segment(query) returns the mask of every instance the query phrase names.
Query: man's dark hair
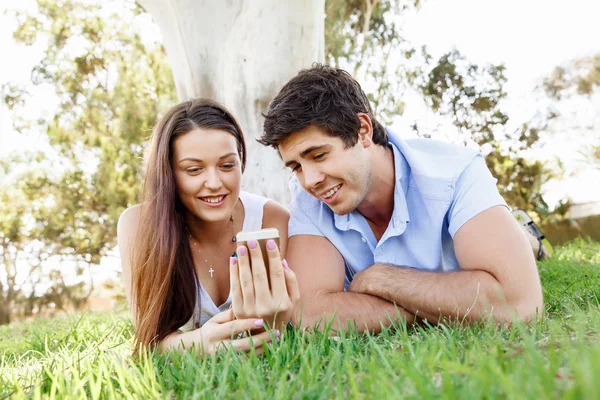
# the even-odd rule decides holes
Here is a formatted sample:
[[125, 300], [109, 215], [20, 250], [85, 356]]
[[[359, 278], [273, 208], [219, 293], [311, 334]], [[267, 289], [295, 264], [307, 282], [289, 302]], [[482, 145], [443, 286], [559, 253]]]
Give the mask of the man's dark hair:
[[385, 146], [389, 145], [386, 129], [375, 119], [368, 99], [357, 81], [347, 71], [320, 64], [314, 64], [311, 68], [302, 70], [284, 86], [270, 104], [267, 114], [264, 115], [265, 119], [263, 136], [257, 141], [263, 145], [277, 148], [280, 143], [292, 134], [311, 126], [316, 126], [325, 130], [329, 135], [341, 138], [347, 147], [352, 147], [357, 143], [360, 121], [357, 114], [362, 113], [368, 115], [372, 122], [374, 143]]

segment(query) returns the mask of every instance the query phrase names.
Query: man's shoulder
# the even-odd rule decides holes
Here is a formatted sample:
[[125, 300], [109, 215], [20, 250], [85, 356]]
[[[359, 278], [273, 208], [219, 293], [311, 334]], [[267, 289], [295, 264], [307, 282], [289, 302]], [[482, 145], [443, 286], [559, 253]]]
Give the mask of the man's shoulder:
[[292, 176], [289, 181], [289, 187], [291, 195], [291, 201], [290, 208], [292, 212], [297, 209], [301, 210], [305, 213], [314, 212], [319, 210], [325, 206], [323, 202], [317, 199], [304, 190], [295, 176]]
[[388, 131], [391, 143], [395, 145], [405, 158], [411, 169], [412, 176], [420, 176], [444, 179], [455, 180], [473, 160], [480, 154], [477, 150], [464, 146], [438, 140], [419, 138], [405, 140], [392, 132]]
[[405, 145], [414, 151], [434, 156], [465, 156], [469, 156], [479, 153], [475, 150], [465, 146], [439, 140], [426, 138], [413, 138], [404, 140]]

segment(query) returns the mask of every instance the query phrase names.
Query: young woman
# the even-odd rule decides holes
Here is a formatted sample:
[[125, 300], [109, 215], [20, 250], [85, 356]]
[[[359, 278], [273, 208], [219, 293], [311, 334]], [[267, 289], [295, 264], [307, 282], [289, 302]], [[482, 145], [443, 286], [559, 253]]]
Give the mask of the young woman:
[[[135, 351], [146, 348], [185, 350], [193, 346], [203, 355], [213, 354], [223, 343], [242, 351], [249, 351], [252, 346], [259, 352], [263, 343], [279, 337], [279, 329], [289, 321], [299, 296], [296, 278], [284, 259], [289, 215], [286, 209], [271, 200], [239, 190], [246, 161], [246, 148], [242, 130], [232, 115], [224, 106], [206, 98], [182, 102], [169, 110], [155, 128], [150, 148], [142, 202], [124, 211], [118, 222], [118, 241], [121, 254], [123, 282], [135, 322]], [[255, 230], [271, 227], [279, 229], [281, 250], [271, 241], [267, 242], [269, 261], [264, 260], [255, 241], [249, 241], [247, 246], [236, 246], [235, 237], [238, 232]], [[238, 337], [245, 331], [254, 331], [251, 337]], [[269, 277], [266, 272], [265, 263], [269, 264]]]

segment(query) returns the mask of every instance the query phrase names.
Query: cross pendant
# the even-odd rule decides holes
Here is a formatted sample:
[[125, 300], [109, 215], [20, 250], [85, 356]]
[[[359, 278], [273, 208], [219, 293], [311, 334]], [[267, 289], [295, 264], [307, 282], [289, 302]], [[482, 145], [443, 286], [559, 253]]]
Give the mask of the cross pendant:
[[209, 271], [209, 272], [211, 276], [211, 278], [213, 277], [213, 273], [214, 271], [211, 265]]

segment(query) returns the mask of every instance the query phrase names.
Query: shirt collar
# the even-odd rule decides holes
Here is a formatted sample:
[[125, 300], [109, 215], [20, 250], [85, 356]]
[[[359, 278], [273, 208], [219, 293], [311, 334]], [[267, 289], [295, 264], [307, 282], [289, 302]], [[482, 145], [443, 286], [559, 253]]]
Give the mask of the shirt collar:
[[[410, 168], [405, 158], [396, 145], [390, 142], [394, 157], [395, 180], [394, 197], [394, 207], [390, 225], [395, 229], [403, 229], [410, 220], [406, 198], [410, 176]], [[344, 231], [351, 229], [361, 231], [359, 219], [365, 219], [356, 209], [350, 213], [343, 215], [334, 214], [334, 222], [337, 229]]]

